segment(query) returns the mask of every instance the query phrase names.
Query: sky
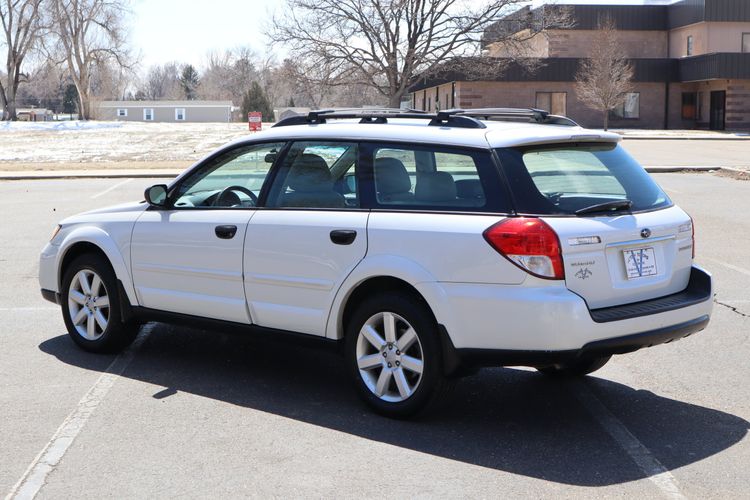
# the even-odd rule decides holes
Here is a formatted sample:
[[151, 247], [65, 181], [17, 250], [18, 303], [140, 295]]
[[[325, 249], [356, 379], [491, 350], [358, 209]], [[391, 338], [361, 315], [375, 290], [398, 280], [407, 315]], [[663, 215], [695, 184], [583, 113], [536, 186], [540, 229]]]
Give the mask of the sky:
[[135, 0], [130, 4], [133, 14], [131, 22], [131, 44], [136, 54], [140, 54], [142, 67], [174, 61], [187, 62], [200, 67], [210, 50], [221, 50], [240, 46], [249, 46], [260, 54], [269, 50], [263, 33], [264, 25], [269, 23], [274, 10], [283, 6], [283, 0], [213, 0], [196, 2], [181, 0]]
[[[208, 52], [212, 50], [219, 51], [240, 46], [250, 46], [260, 55], [270, 51], [280, 53], [269, 47], [263, 33], [274, 12], [282, 12], [284, 0], [214, 0], [204, 1], [166, 0], [132, 0], [133, 17], [131, 23], [131, 46], [139, 57], [143, 68], [172, 61], [187, 62], [197, 67], [202, 66]], [[557, 3], [598, 4], [660, 4], [671, 3], [676, 0], [562, 0]], [[540, 0], [532, 0], [535, 5], [546, 2]]]

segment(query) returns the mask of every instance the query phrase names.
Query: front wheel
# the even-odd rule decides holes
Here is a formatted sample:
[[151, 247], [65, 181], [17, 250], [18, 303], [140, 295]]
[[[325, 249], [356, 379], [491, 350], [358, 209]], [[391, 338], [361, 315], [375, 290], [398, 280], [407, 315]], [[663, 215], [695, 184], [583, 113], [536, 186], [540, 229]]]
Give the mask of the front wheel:
[[65, 271], [62, 283], [62, 295], [61, 300], [63, 316], [69, 334], [77, 345], [87, 351], [101, 353], [115, 353], [127, 347], [137, 336], [137, 325], [122, 323], [121, 318], [120, 303], [116, 277], [109, 263], [104, 257], [94, 254], [84, 254], [74, 259]]
[[359, 305], [347, 326], [346, 343], [346, 355], [349, 372], [362, 399], [378, 413], [393, 418], [406, 418], [423, 411], [439, 399], [445, 388], [446, 381], [442, 371], [442, 357], [436, 321], [424, 303], [409, 295], [398, 293], [375, 295]]
[[565, 363], [551, 365], [537, 368], [538, 371], [546, 375], [556, 377], [568, 377], [583, 376], [593, 372], [601, 368], [611, 359], [611, 355], [609, 356], [585, 358]]

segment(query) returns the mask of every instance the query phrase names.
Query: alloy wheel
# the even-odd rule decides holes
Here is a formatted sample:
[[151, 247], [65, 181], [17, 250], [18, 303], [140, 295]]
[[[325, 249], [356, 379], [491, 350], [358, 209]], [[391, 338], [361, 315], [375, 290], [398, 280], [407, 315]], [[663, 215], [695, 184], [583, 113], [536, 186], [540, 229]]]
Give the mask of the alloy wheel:
[[94, 341], [99, 339], [105, 332], [109, 321], [110, 309], [109, 295], [101, 277], [95, 272], [89, 269], [83, 269], [78, 272], [71, 281], [68, 292], [68, 307], [71, 320], [78, 334], [86, 340]]
[[409, 398], [419, 386], [424, 370], [424, 355], [418, 334], [404, 318], [392, 312], [379, 312], [368, 319], [359, 331], [356, 347], [356, 358], [360, 376], [369, 390], [381, 400], [389, 402], [400, 402]]

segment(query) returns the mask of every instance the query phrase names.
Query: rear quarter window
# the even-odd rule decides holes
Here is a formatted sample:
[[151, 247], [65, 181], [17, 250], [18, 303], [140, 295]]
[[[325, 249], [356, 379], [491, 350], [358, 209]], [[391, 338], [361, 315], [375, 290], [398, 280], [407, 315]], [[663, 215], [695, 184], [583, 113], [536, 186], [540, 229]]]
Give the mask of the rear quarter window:
[[406, 210], [420, 210], [486, 212], [508, 213], [510, 209], [509, 199], [500, 181], [490, 150], [472, 150], [440, 146], [368, 143], [363, 149], [373, 170], [374, 204], [379, 207]]
[[514, 195], [517, 211], [524, 214], [547, 215], [569, 215], [590, 206], [611, 201], [630, 200], [632, 204], [630, 211], [635, 212], [648, 211], [672, 206], [672, 202], [650, 176], [620, 145], [613, 143], [575, 143], [513, 148], [502, 148], [497, 151]]

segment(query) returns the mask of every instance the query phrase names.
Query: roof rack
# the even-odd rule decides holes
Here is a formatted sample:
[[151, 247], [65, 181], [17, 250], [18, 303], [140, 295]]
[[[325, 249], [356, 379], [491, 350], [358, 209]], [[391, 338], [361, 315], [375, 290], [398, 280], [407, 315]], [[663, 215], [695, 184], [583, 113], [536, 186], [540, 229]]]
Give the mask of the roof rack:
[[298, 125], [325, 124], [329, 119], [360, 119], [359, 123], [387, 123], [389, 119], [430, 119], [429, 126], [447, 126], [461, 128], [487, 128], [481, 120], [523, 120], [535, 123], [576, 126], [575, 122], [568, 118], [550, 114], [546, 111], [537, 109], [507, 108], [451, 109], [432, 113], [411, 109], [387, 108], [355, 109], [327, 109], [310, 111], [307, 115], [298, 115], [285, 118], [276, 123], [274, 127]]

